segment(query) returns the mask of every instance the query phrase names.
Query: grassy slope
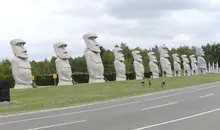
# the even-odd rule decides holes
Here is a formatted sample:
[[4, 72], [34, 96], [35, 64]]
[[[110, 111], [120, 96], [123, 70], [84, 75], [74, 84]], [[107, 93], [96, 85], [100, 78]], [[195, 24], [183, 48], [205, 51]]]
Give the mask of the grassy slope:
[[[220, 81], [220, 74], [211, 74], [209, 75], [203, 75], [195, 76], [181, 77], [163, 78], [155, 79], [151, 80], [153, 86], [149, 87], [148, 84], [149, 79], [145, 79], [146, 83], [145, 87], [141, 86], [140, 81], [134, 81], [136, 80], [121, 82], [111, 82], [95, 84], [81, 84], [72, 86], [48, 87], [33, 89], [18, 90], [12, 89], [11, 92], [11, 99], [12, 103], [11, 106], [11, 110], [6, 106], [0, 106], [0, 114], [8, 114], [9, 109], [12, 113], [22, 112], [26, 111], [26, 104], [28, 104], [28, 110], [38, 110], [43, 108], [45, 109], [54, 108], [86, 103], [99, 101], [127, 96], [132, 96], [137, 95], [154, 92], [163, 91], [165, 90], [179, 88], [213, 82]], [[167, 80], [166, 81], [166, 85], [164, 89], [160, 88], [160, 84], [163, 79]]]

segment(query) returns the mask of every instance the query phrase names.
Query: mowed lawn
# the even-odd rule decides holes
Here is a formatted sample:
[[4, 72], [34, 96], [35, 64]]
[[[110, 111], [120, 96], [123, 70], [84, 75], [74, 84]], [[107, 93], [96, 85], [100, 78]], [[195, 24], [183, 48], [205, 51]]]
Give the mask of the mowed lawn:
[[[186, 87], [197, 85], [214, 82], [220, 81], [220, 74], [206, 74], [208, 75], [189, 76], [173, 77], [167, 78], [149, 79], [145, 79], [145, 86], [143, 87], [139, 81], [134, 80], [119, 82], [111, 82], [91, 84], [81, 84], [70, 86], [63, 86], [47, 87], [28, 89], [19, 90], [11, 89], [11, 105], [7, 106], [0, 106], [0, 115], [7, 114], [24, 112], [29, 111], [33, 111], [45, 109], [57, 108], [61, 107], [77, 105], [87, 103], [91, 103], [100, 101], [113, 99], [150, 93]], [[161, 88], [161, 81], [165, 80], [166, 84], [165, 88]], [[149, 80], [151, 80], [151, 86], [147, 85]]]

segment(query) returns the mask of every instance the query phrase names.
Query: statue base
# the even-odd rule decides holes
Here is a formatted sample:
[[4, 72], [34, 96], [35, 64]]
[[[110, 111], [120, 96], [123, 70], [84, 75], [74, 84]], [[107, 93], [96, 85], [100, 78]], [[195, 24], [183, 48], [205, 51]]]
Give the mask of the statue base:
[[15, 84], [14, 89], [24, 89], [33, 88], [31, 84], [29, 85], [25, 85]]
[[56, 86], [68, 86], [73, 85], [72, 81], [59, 81], [58, 85]]
[[145, 78], [143, 77], [136, 76], [136, 80], [143, 80]]
[[89, 78], [89, 83], [102, 83], [106, 81], [103, 79], [97, 79]]
[[116, 77], [116, 81], [126, 81], [126, 78]]

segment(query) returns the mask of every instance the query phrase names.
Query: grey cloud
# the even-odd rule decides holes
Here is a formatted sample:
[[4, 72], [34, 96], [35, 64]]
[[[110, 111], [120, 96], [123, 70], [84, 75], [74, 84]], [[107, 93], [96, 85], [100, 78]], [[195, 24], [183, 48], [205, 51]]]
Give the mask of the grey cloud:
[[108, 13], [109, 14], [115, 17], [123, 19], [131, 19], [135, 18], [140, 19], [144, 19], [159, 17], [162, 15], [165, 15], [171, 11], [177, 10], [192, 9], [197, 8], [195, 9], [203, 8], [203, 6], [207, 3], [203, 1], [205, 0], [125, 0], [127, 1], [121, 0], [109, 0], [106, 4], [106, 10]]

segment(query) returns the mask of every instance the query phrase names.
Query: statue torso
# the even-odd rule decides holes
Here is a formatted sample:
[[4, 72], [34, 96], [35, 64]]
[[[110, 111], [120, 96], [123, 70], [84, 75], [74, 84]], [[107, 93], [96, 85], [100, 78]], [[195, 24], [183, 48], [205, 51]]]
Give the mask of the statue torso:
[[86, 65], [89, 66], [87, 67], [91, 69], [92, 70], [88, 70], [93, 72], [97, 74], [95, 75], [103, 75], [104, 71], [104, 67], [101, 59], [100, 53], [95, 53], [91, 51], [88, 50], [85, 54], [86, 56], [86, 60], [90, 61], [86, 63], [90, 63]]
[[144, 73], [144, 68], [143, 64], [137, 61], [133, 61], [135, 62], [133, 63], [136, 68], [135, 69], [134, 67], [135, 71], [139, 71], [140, 73]]
[[190, 70], [190, 65], [187, 63], [183, 63], [184, 70]]
[[174, 62], [174, 70], [181, 71], [181, 68], [180, 63], [176, 62]]
[[28, 59], [22, 59], [17, 57], [13, 57], [12, 61], [13, 60], [11, 63], [14, 64], [15, 68], [11, 68], [15, 70], [12, 70], [17, 72], [17, 74], [15, 78], [16, 81], [16, 78], [22, 81], [30, 83], [28, 82], [32, 82], [32, 76], [31, 67], [30, 63]]
[[150, 71], [154, 73], [159, 73], [159, 69], [157, 64], [153, 62], [150, 61], [149, 63]]
[[206, 69], [207, 67], [206, 66], [206, 62], [204, 58], [202, 57], [198, 57], [197, 60], [197, 64], [199, 69]]
[[116, 74], [120, 75], [118, 76], [123, 76], [124, 77], [126, 73], [126, 67], [124, 63], [120, 61], [116, 60], [115, 62], [114, 60], [115, 71], [116, 69]]
[[160, 56], [160, 61], [161, 67], [163, 71], [172, 72], [171, 67], [171, 63], [170, 62], [167, 58], [161, 57]]
[[191, 62], [191, 66], [193, 70], [197, 70], [198, 68], [196, 63]]
[[59, 68], [60, 72], [58, 72], [59, 74], [59, 78], [63, 78], [67, 79], [72, 80], [72, 72], [71, 67], [68, 60], [66, 59], [67, 60], [58, 59], [57, 58], [56, 63]]

